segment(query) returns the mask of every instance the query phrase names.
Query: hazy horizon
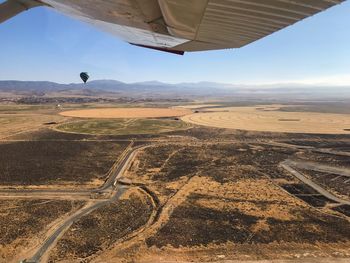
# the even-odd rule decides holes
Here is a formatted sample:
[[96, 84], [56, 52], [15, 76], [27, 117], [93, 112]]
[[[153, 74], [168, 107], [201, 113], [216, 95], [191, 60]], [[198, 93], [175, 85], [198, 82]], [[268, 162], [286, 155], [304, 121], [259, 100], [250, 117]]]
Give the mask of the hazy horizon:
[[[87, 83], [96, 82], [104, 82], [102, 81], [118, 82], [130, 85], [135, 84], [166, 85], [170, 85], [174, 86], [181, 85], [217, 85], [221, 86], [221, 88], [280, 88], [278, 87], [302, 88], [306, 87], [311, 88], [331, 88], [335, 87], [342, 88], [350, 88], [350, 79], [348, 83], [313, 83], [305, 81], [305, 82], [292, 82], [284, 81], [286, 82], [263, 83], [229, 83], [208, 81], [204, 80], [193, 82], [166, 82], [154, 79], [155, 80], [150, 80], [131, 82], [122, 81], [117, 79], [90, 79]], [[50, 82], [63, 85], [76, 84], [82, 84], [82, 81], [68, 82], [58, 82], [50, 80], [30, 80], [8, 79], [0, 79], [0, 82], [12, 81], [25, 82]]]
[[117, 79], [128, 83], [157, 80], [169, 83], [194, 82], [203, 81], [252, 85], [252, 84], [293, 83], [332, 85], [345, 85], [350, 83], [350, 56], [348, 27], [350, 23], [350, 1], [338, 5], [239, 49], [189, 53], [182, 56], [136, 47], [123, 42], [112, 35], [103, 32], [91, 26], [59, 14], [48, 8], [37, 8], [19, 15], [1, 25], [0, 34], [5, 36], [0, 43], [2, 54], [0, 79], [37, 80], [48, 80], [64, 83], [80, 82], [79, 75], [80, 71], [88, 71], [93, 79]]

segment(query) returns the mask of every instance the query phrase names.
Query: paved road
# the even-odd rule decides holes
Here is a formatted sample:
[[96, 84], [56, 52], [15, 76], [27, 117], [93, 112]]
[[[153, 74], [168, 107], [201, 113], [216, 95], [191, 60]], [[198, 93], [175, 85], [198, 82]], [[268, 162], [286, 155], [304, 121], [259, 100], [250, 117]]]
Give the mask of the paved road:
[[337, 197], [309, 179], [302, 174], [297, 171], [290, 166], [293, 165], [293, 162], [289, 160], [283, 161], [285, 162], [280, 163], [280, 166], [289, 172], [297, 178], [303, 182], [308, 185], [321, 194], [329, 199], [330, 199], [341, 204], [345, 204], [350, 205], [350, 201], [345, 199], [342, 199]]

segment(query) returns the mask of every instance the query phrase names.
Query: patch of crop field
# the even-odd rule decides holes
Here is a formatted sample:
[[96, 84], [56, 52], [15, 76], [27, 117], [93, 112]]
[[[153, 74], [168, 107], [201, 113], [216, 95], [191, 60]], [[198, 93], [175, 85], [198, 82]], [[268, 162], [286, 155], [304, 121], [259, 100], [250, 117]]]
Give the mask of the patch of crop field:
[[112, 120], [97, 120], [79, 121], [67, 123], [61, 125], [56, 128], [62, 131], [68, 132], [88, 134], [113, 135], [145, 134], [153, 134], [185, 129], [191, 127], [189, 124], [185, 123], [180, 120], [170, 119], [116, 119]]
[[277, 121], [283, 121], [281, 122], [285, 121], [289, 122], [287, 121], [294, 122], [298, 122], [301, 120], [299, 119], [280, 119]]
[[0, 104], [0, 114], [4, 114], [19, 113], [29, 113], [39, 111], [45, 111], [58, 109], [56, 107], [56, 105], [22, 105], [16, 104], [12, 105], [6, 104]]
[[90, 140], [94, 140], [98, 139], [97, 137], [92, 135], [86, 134], [71, 133], [61, 132], [53, 129], [47, 128], [43, 128], [37, 130], [25, 132], [19, 134], [15, 134], [6, 138], [7, 141], [15, 140], [36, 141], [71, 141]]
[[[200, 113], [202, 112], [196, 113], [182, 117], [182, 120], [194, 124], [213, 127], [243, 130], [267, 132], [305, 133], [316, 134], [350, 134], [350, 132], [345, 130], [350, 127], [350, 114], [321, 113], [309, 112], [291, 112], [277, 111], [284, 105], [268, 105], [270, 106], [258, 107], [238, 107], [216, 108], [211, 108], [207, 109], [208, 112]], [[279, 121], [282, 120], [300, 120], [296, 123], [293, 121]]]
[[54, 122], [58, 122], [64, 119], [63, 117], [56, 115], [34, 114], [0, 114], [0, 138], [6, 137], [14, 134], [29, 130], [33, 130], [45, 126], [45, 123]]
[[115, 118], [153, 118], [172, 117], [181, 116], [192, 113], [189, 109], [173, 108], [101, 108], [99, 109], [91, 109], [81, 110], [65, 111], [61, 112], [60, 115], [69, 117], [88, 118], [108, 118], [106, 119]]
[[23, 250], [28, 249], [29, 244], [44, 234], [50, 224], [58, 218], [68, 213], [76, 210], [83, 206], [83, 202], [78, 201], [32, 200], [0, 200], [0, 262], [10, 262], [14, 257], [23, 252]]
[[110, 168], [130, 142], [94, 141], [15, 141], [13, 142], [4, 142], [0, 143], [0, 184], [10, 186], [36, 186], [48, 184], [61, 184], [69, 186], [94, 186], [102, 184], [105, 179]]
[[335, 113], [346, 114], [350, 114], [350, 107], [348, 102], [337, 102], [333, 103], [311, 103], [307, 105], [290, 105], [287, 107], [282, 106], [279, 110], [279, 111], [290, 112], [306, 112], [327, 113]]
[[103, 207], [80, 219], [72, 225], [70, 229], [65, 233], [51, 253], [50, 258], [50, 262], [55, 262], [65, 260], [72, 262], [76, 261], [81, 262], [98, 253], [103, 251], [111, 246], [120, 239], [129, 235], [133, 232], [143, 227], [149, 219], [153, 209], [151, 200], [148, 196], [136, 190], [130, 190], [124, 194], [121, 200], [115, 202]]

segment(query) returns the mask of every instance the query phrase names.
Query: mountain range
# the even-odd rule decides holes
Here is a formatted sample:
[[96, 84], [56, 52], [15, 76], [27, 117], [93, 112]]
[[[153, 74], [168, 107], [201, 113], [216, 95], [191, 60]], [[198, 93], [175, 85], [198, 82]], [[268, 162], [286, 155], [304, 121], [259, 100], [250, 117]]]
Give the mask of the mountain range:
[[34, 95], [41, 96], [54, 93], [55, 96], [66, 95], [97, 96], [112, 96], [143, 97], [173, 97], [177, 98], [186, 97], [221, 97], [234, 96], [238, 97], [243, 96], [265, 96], [274, 95], [287, 96], [291, 95], [299, 97], [302, 96], [350, 97], [350, 86], [336, 86], [332, 87], [324, 86], [316, 86], [296, 84], [253, 85], [239, 85], [210, 82], [184, 83], [172, 84], [155, 81], [151, 81], [132, 83], [126, 83], [115, 80], [94, 80], [85, 84], [79, 83], [62, 84], [48, 81], [28, 81], [2, 80], [0, 83], [0, 91], [14, 93], [18, 95]]

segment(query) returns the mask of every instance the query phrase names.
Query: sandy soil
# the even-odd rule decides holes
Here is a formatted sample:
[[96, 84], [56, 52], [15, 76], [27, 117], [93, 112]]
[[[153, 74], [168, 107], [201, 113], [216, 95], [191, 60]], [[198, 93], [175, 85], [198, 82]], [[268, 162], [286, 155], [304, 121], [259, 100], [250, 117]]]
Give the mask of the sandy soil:
[[195, 124], [214, 127], [255, 131], [286, 132], [297, 133], [331, 134], [350, 134], [350, 121], [350, 115], [344, 114], [334, 114], [303, 112], [288, 112], [276, 111], [280, 108], [278, 105], [274, 107], [269, 106], [265, 107], [261, 106], [253, 107], [233, 107], [209, 109], [207, 110], [211, 112], [193, 114], [182, 117], [183, 121]]
[[179, 108], [192, 109], [196, 109], [210, 107], [221, 106], [217, 104], [197, 104], [193, 105], [190, 105], [176, 106], [172, 108]]
[[22, 114], [14, 113], [12, 114], [0, 114], [0, 139], [4, 139], [9, 136], [28, 131], [35, 130], [41, 127], [45, 126], [44, 123], [51, 122], [59, 122], [65, 119], [61, 116], [54, 115], [34, 114]]
[[192, 113], [187, 109], [181, 109], [159, 108], [105, 108], [103, 109], [93, 109], [83, 110], [65, 111], [60, 113], [60, 115], [72, 117], [87, 118], [139, 118], [170, 117], [181, 116]]

